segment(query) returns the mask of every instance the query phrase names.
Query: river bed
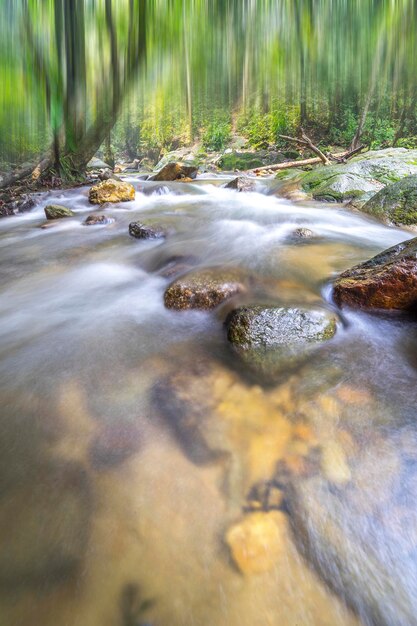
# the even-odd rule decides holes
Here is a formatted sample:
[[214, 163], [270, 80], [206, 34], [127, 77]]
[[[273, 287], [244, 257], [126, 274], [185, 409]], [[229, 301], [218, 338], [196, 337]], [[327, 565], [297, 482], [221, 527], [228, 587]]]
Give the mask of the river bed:
[[[330, 284], [336, 274], [411, 236], [409, 232], [387, 227], [338, 205], [290, 202], [271, 194], [271, 180], [258, 181], [258, 192], [240, 193], [220, 188], [225, 179], [207, 176], [193, 183], [174, 183], [156, 187], [132, 177], [137, 193], [134, 202], [97, 209], [88, 204], [88, 188], [41, 193], [32, 212], [0, 221], [0, 352], [0, 395], [1, 399], [0, 478], [0, 623], [5, 626], [315, 626], [405, 626], [417, 623], [417, 442], [415, 420], [417, 393], [416, 326], [411, 319], [340, 311], [337, 335], [307, 363], [272, 386], [252, 380], [236, 361], [226, 341], [223, 322], [230, 309], [244, 303], [321, 306], [333, 310]], [[237, 268], [251, 277], [252, 289], [213, 312], [171, 311], [164, 307], [164, 292], [171, 280], [162, 270], [180, 258], [191, 268]], [[168, 225], [172, 232], [164, 241], [138, 241], [127, 234], [130, 221], [151, 220]], [[53, 202], [69, 206], [76, 215], [44, 230], [44, 206]], [[191, 434], [177, 433], [175, 412], [184, 410], [199, 426]], [[115, 219], [105, 226], [83, 226], [86, 216], [95, 212]], [[310, 228], [317, 237], [297, 244], [290, 235], [298, 227]], [[192, 455], [193, 433], [212, 454], [199, 460]], [[256, 493], [271, 484], [278, 502], [263, 501]]]

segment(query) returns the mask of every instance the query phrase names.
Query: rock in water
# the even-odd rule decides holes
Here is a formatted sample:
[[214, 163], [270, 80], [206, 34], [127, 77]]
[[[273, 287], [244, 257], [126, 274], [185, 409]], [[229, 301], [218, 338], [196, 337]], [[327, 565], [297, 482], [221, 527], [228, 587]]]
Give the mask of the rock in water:
[[346, 305], [354, 307], [368, 309], [405, 310], [414, 308], [417, 302], [417, 237], [399, 244], [379, 254], [370, 260], [345, 271], [336, 281], [334, 285], [334, 300], [339, 306]]
[[149, 180], [158, 182], [169, 181], [180, 181], [189, 182], [189, 180], [195, 179], [197, 175], [198, 167], [190, 165], [190, 166], [182, 164], [183, 163], [170, 162], [161, 169], [156, 175], [152, 176]]
[[367, 213], [382, 220], [386, 223], [400, 226], [417, 225], [417, 175], [407, 177], [392, 185], [386, 187], [370, 199], [364, 206], [362, 210]]
[[49, 220], [60, 219], [69, 217], [73, 217], [75, 215], [73, 211], [64, 206], [60, 205], [49, 205], [44, 208], [46, 218]]
[[227, 336], [237, 353], [252, 372], [266, 379], [275, 380], [277, 376], [299, 365], [311, 352], [315, 346], [333, 337], [336, 331], [336, 317], [325, 310], [317, 310], [263, 306], [252, 306], [237, 309], [231, 312], [226, 320]]
[[[287, 503], [296, 544], [308, 560], [327, 583], [359, 616], [366, 626], [412, 626], [417, 612], [416, 589], [417, 572], [414, 549], [404, 543], [412, 529], [405, 527], [394, 540], [380, 521], [380, 510], [372, 520], [354, 510], [342, 491], [336, 491], [318, 476], [304, 481], [297, 481], [289, 488]], [[379, 481], [384, 481], [382, 465]], [[390, 509], [392, 517], [396, 515], [395, 507]]]
[[206, 310], [215, 308], [228, 299], [234, 296], [245, 292], [246, 290], [242, 274], [234, 269], [226, 270], [206, 269], [192, 272], [177, 280], [169, 286], [164, 295], [164, 301], [167, 308], [179, 310], [196, 309], [201, 309]]
[[156, 225], [145, 224], [138, 222], [132, 222], [129, 226], [129, 234], [134, 237], [138, 239], [161, 239], [167, 237], [167, 231], [163, 227]]
[[114, 222], [113, 218], [109, 218], [104, 215], [89, 215], [84, 222], [84, 225], [90, 226], [91, 225], [106, 225]]
[[244, 517], [242, 521], [229, 528], [226, 535], [226, 542], [230, 550], [233, 561], [241, 572], [246, 575], [263, 573], [271, 570], [276, 566], [280, 556], [285, 549], [285, 544], [288, 523], [285, 514], [279, 511], [261, 512], [252, 513]]
[[131, 201], [135, 199], [135, 188], [130, 184], [125, 182], [117, 181], [113, 179], [109, 179], [102, 182], [90, 189], [89, 196], [89, 201], [94, 204], [102, 204], [108, 202], [114, 203]]
[[240, 192], [249, 192], [254, 191], [256, 186], [255, 181], [251, 180], [250, 178], [241, 176], [231, 180], [222, 187], [226, 189], [236, 190]]

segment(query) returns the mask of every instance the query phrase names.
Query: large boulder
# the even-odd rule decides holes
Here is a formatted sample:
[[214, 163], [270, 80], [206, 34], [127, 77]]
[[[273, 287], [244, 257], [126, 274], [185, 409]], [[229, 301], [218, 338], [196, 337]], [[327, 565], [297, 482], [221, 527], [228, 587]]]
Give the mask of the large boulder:
[[[325, 167], [321, 166], [300, 176], [298, 180], [299, 186], [317, 200], [335, 202], [354, 201], [356, 206], [361, 206], [384, 187], [411, 175], [417, 174], [417, 150], [408, 150], [399, 148], [366, 153], [353, 159], [346, 164], [338, 164]], [[292, 180], [291, 185], [295, 184]]]
[[252, 373], [259, 376], [268, 381], [273, 381], [281, 375], [302, 363], [311, 352], [314, 347], [333, 337], [336, 331], [337, 323], [334, 315], [324, 310], [276, 307], [260, 305], [256, 306], [242, 307], [231, 312], [226, 320], [227, 336], [235, 351]]
[[156, 174], [148, 179], [151, 181], [159, 182], [168, 181], [177, 181], [188, 182], [196, 178], [198, 171], [197, 166], [191, 165], [186, 165], [182, 163], [174, 162], [169, 162]]
[[109, 179], [102, 182], [90, 189], [89, 196], [89, 201], [94, 204], [103, 204], [107, 202], [114, 203], [131, 201], [135, 199], [135, 189], [131, 184], [113, 179]]
[[62, 218], [72, 217], [75, 215], [73, 211], [66, 207], [61, 205], [47, 205], [44, 210], [47, 220], [63, 219]]
[[405, 178], [392, 185], [387, 186], [370, 199], [364, 206], [362, 210], [367, 213], [391, 225], [404, 226], [417, 225], [417, 175], [412, 175]]
[[379, 254], [373, 258], [350, 269], [341, 274], [334, 284], [334, 300], [339, 306], [346, 305], [359, 308], [372, 309], [382, 309], [405, 310], [414, 308], [417, 303], [417, 237], [397, 245]]
[[179, 310], [196, 309], [201, 309], [206, 310], [215, 308], [231, 297], [246, 292], [245, 281], [242, 275], [239, 271], [232, 269], [223, 270], [213, 269], [204, 269], [190, 273], [172, 283], [165, 292], [164, 299], [166, 308]]

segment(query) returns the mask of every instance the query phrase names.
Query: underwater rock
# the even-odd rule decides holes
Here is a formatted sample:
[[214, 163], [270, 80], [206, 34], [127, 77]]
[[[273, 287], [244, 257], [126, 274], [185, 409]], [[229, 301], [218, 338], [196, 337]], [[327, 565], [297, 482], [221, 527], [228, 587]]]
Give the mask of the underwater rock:
[[141, 441], [140, 431], [137, 425], [126, 421], [110, 425], [105, 425], [98, 434], [90, 446], [89, 455], [92, 466], [96, 469], [106, 469], [116, 466], [125, 461], [138, 452]]
[[334, 284], [333, 294], [335, 302], [340, 306], [346, 305], [357, 308], [395, 310], [405, 310], [414, 308], [417, 302], [417, 237], [401, 243], [350, 269], [341, 274]]
[[332, 338], [336, 331], [337, 321], [335, 316], [324, 310], [276, 307], [258, 305], [256, 306], [242, 307], [231, 312], [226, 320], [227, 338], [243, 362], [252, 372], [266, 379], [273, 380], [282, 373], [290, 371], [302, 363], [315, 347]]
[[89, 533], [90, 509], [90, 492], [88, 478], [82, 466], [75, 463], [65, 462], [54, 462], [36, 469], [30, 478], [2, 494], [0, 504], [0, 586], [20, 586], [53, 583], [74, 573], [84, 557]]
[[44, 209], [47, 220], [63, 219], [62, 218], [72, 217], [76, 214], [73, 211], [66, 207], [61, 205], [47, 205]]
[[316, 237], [315, 233], [310, 229], [305, 227], [300, 227], [298, 228], [297, 228], [291, 233], [290, 238], [291, 241], [296, 242], [312, 239]]
[[112, 203], [125, 202], [130, 201], [135, 199], [135, 189], [131, 184], [113, 179], [108, 179], [91, 188], [89, 192], [89, 201], [94, 204], [103, 204], [107, 202]]
[[199, 309], [205, 310], [214, 309], [228, 299], [232, 297], [246, 292], [245, 280], [241, 272], [231, 269], [220, 270], [216, 269], [204, 269], [190, 273], [172, 283], [165, 292], [164, 301], [167, 308], [178, 310]]
[[286, 515], [280, 511], [272, 511], [270, 512], [256, 512], [248, 514], [239, 522], [228, 529], [225, 539], [234, 562], [242, 574], [248, 575], [264, 573], [273, 570], [285, 548], [288, 530], [288, 521]]

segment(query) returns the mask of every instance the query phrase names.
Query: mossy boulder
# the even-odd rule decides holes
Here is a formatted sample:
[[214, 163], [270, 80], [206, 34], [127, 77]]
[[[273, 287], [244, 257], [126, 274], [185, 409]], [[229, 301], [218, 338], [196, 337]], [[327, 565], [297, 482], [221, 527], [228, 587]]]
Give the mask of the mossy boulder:
[[205, 269], [192, 272], [173, 282], [166, 291], [164, 297], [165, 306], [170, 309], [180, 310], [195, 309], [209, 310], [215, 308], [230, 298], [246, 291], [245, 281], [240, 271], [232, 269], [223, 270], [213, 269]]
[[335, 302], [340, 306], [346, 305], [351, 307], [369, 309], [402, 310], [414, 309], [417, 303], [417, 237], [397, 245], [381, 253], [369, 260], [346, 271], [335, 281], [333, 294]]
[[337, 325], [336, 317], [327, 311], [315, 309], [277, 307], [257, 305], [257, 306], [242, 307], [231, 312], [226, 321], [227, 336], [235, 352], [252, 373], [268, 381], [274, 381], [283, 374], [299, 366], [311, 353], [314, 348], [335, 336]]
[[250, 152], [238, 152], [234, 151], [224, 154], [219, 161], [218, 164], [221, 170], [226, 171], [243, 171], [257, 168], [266, 165], [270, 165], [283, 162], [286, 160], [282, 153], [266, 151]]
[[135, 189], [131, 184], [113, 179], [108, 179], [91, 188], [89, 192], [89, 201], [94, 204], [114, 203], [131, 201], [135, 199]]
[[417, 225], [417, 175], [413, 175], [405, 178], [392, 185], [387, 186], [370, 199], [364, 206], [362, 210], [390, 225], [404, 226]]
[[61, 205], [49, 205], [44, 208], [46, 218], [49, 220], [53, 220], [72, 217], [76, 214], [73, 211], [66, 207]]
[[361, 206], [382, 189], [406, 177], [417, 174], [417, 150], [395, 149], [367, 152], [366, 154], [353, 159], [346, 164], [338, 164], [325, 167], [321, 166], [300, 176], [298, 183], [303, 190], [311, 195], [315, 200], [334, 202], [356, 201], [356, 206]]

